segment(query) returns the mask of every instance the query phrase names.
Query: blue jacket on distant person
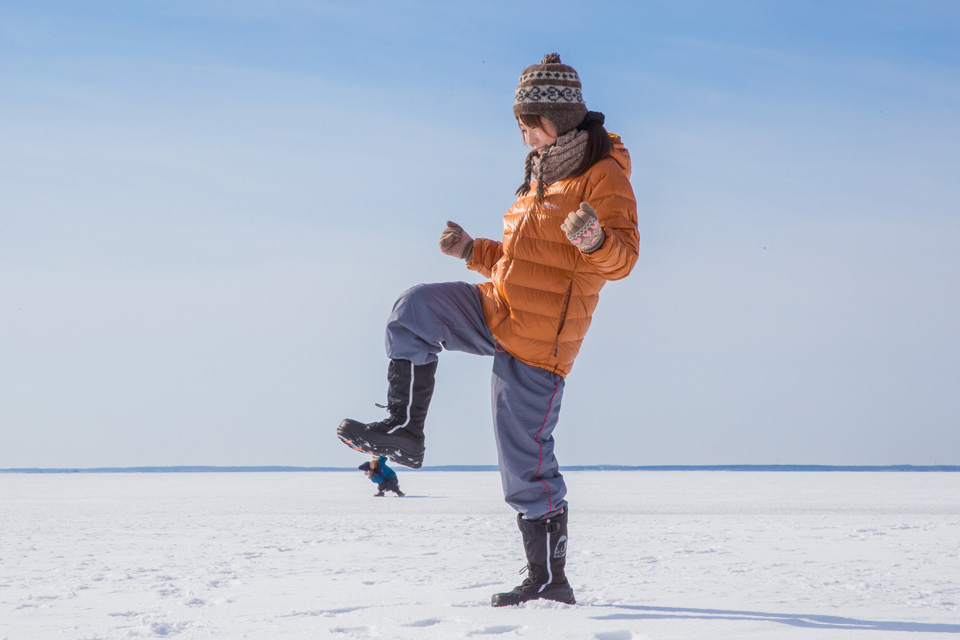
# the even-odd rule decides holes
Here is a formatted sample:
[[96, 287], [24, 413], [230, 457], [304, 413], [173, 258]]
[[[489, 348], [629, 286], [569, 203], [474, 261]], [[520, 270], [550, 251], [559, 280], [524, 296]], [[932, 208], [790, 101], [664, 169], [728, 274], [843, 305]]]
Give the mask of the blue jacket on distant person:
[[362, 463], [358, 468], [366, 473], [370, 480], [378, 485], [378, 493], [374, 495], [377, 497], [383, 497], [386, 490], [392, 491], [399, 496], [405, 495], [400, 489], [396, 472], [387, 465], [385, 456], [379, 456], [378, 460]]

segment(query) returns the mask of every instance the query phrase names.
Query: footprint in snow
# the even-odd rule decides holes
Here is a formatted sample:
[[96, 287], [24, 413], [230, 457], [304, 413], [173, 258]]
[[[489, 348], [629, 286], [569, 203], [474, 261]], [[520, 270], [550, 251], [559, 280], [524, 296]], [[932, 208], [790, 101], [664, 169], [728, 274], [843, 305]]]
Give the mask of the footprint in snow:
[[404, 625], [410, 627], [426, 627], [441, 624], [444, 620], [435, 618], [433, 619], [428, 619], [412, 622]]
[[499, 581], [488, 581], [486, 582], [477, 582], [466, 585], [465, 586], [457, 587], [457, 590], [468, 590], [480, 588], [484, 588], [492, 586], [498, 586], [503, 583]]
[[499, 626], [493, 626], [478, 630], [468, 632], [467, 636], [484, 635], [496, 635], [508, 633], [521, 628], [518, 626], [501, 625]]
[[183, 622], [172, 623], [164, 622], [149, 622], [150, 631], [153, 635], [163, 637], [168, 637], [176, 635], [188, 629], [192, 623], [183, 621]]
[[345, 608], [324, 610], [313, 610], [293, 611], [289, 613], [280, 615], [281, 618], [294, 617], [335, 617], [335, 616], [360, 610], [366, 607], [349, 607]]
[[339, 627], [331, 628], [329, 632], [336, 633], [345, 634], [350, 637], [361, 638], [370, 638], [373, 631], [371, 627], [362, 626], [360, 627]]

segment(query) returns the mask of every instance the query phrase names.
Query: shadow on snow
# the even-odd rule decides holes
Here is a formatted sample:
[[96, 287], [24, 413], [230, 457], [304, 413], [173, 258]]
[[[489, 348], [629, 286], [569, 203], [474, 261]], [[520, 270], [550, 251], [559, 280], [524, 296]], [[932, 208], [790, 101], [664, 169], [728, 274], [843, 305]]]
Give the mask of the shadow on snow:
[[823, 615], [793, 614], [686, 608], [620, 605], [592, 605], [596, 607], [627, 610], [635, 613], [614, 613], [607, 615], [591, 617], [600, 620], [638, 620], [671, 619], [722, 620], [773, 622], [799, 627], [818, 629], [837, 629], [912, 632], [941, 633], [960, 633], [960, 624], [952, 624], [886, 621], [875, 621]]

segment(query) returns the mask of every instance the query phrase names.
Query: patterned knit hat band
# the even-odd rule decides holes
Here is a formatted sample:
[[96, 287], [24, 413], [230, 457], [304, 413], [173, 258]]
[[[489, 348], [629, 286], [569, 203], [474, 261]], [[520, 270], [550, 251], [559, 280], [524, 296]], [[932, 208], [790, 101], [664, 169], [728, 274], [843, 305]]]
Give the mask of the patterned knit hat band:
[[523, 71], [516, 91], [513, 110], [515, 116], [526, 115], [537, 115], [548, 118], [557, 128], [558, 135], [562, 135], [576, 128], [586, 114], [587, 109], [582, 96], [582, 88], [579, 76], [572, 67], [562, 64], [557, 53], [546, 55], [540, 64], [531, 66]]
[[561, 70], [544, 70], [545, 65], [535, 65], [524, 72], [520, 78], [520, 86], [542, 80], [554, 81], [572, 86], [581, 87], [580, 79], [576, 71], [565, 65], [549, 65], [554, 66], [561, 67]]

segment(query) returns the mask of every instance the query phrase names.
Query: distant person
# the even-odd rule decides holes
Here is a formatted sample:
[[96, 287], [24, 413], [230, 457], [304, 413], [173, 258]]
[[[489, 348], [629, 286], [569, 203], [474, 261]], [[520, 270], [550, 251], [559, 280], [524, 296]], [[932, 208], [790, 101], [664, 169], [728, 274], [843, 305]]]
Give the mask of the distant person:
[[[565, 380], [579, 351], [606, 281], [624, 279], [637, 263], [639, 244], [635, 197], [629, 180], [631, 159], [620, 138], [605, 131], [603, 114], [586, 109], [577, 72], [553, 53], [522, 72], [512, 108], [525, 144], [532, 148], [525, 160], [523, 182], [503, 220], [503, 240], [470, 237], [460, 225], [448, 221], [440, 237], [441, 252], [465, 261], [467, 267], [491, 280], [478, 285], [461, 282], [419, 284], [400, 295], [385, 328], [388, 363], [388, 418], [369, 424], [346, 418], [338, 428], [338, 437], [351, 447], [418, 469], [424, 458], [424, 424], [433, 392], [439, 353], [444, 349], [493, 357], [493, 422], [505, 501], [516, 510], [527, 561], [527, 577], [518, 588], [492, 596], [493, 606], [512, 605], [539, 598], [574, 604], [574, 593], [565, 575], [568, 513], [565, 484], [555, 457], [552, 433], [558, 421]], [[465, 182], [470, 187], [449, 206], [460, 213], [472, 207], [471, 190], [487, 189], [485, 184]], [[459, 148], [452, 140], [453, 158], [470, 159], [470, 149]], [[599, 438], [606, 427], [601, 424], [576, 425], [596, 432]], [[411, 247], [397, 249], [397, 264]], [[597, 406], [607, 399], [592, 398]]]
[[386, 457], [380, 456], [378, 459], [360, 464], [359, 469], [365, 472], [367, 476], [370, 480], [378, 485], [378, 492], [374, 497], [383, 497], [388, 490], [394, 492], [398, 497], [402, 497], [406, 495], [400, 490], [396, 472], [386, 464]]

